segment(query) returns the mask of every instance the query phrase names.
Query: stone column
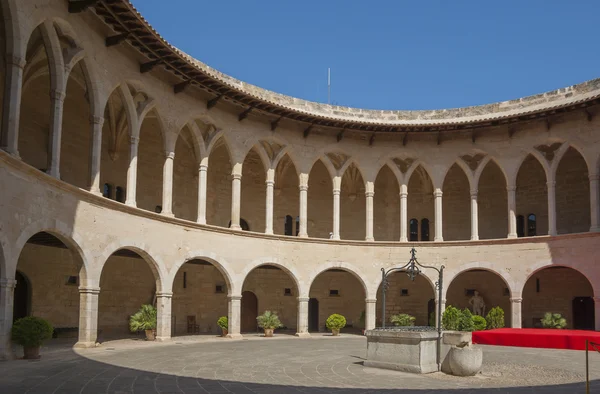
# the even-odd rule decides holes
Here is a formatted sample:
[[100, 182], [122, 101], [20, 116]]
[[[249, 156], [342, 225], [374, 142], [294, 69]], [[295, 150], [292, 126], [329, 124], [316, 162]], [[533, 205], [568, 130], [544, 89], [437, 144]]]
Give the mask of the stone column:
[[308, 182], [309, 174], [300, 174], [299, 181], [300, 198], [299, 196], [300, 204], [300, 212], [299, 228], [299, 232], [298, 236], [304, 238], [308, 237], [307, 228], [307, 200]]
[[340, 205], [341, 183], [341, 177], [337, 176], [333, 178], [333, 232], [332, 239], [336, 240], [340, 240]]
[[90, 172], [89, 185], [89, 191], [98, 195], [102, 195], [102, 192], [100, 188], [101, 155], [102, 145], [102, 129], [104, 121], [104, 117], [94, 116], [90, 116], [90, 123], [92, 130], [92, 136], [90, 158], [89, 168]]
[[[590, 190], [590, 207], [591, 221], [590, 232], [600, 232], [600, 193], [599, 184], [600, 174], [589, 174]], [[597, 328], [600, 329], [600, 327]]]
[[594, 302], [595, 320], [595, 329], [596, 331], [600, 331], [600, 297], [593, 297]]
[[507, 238], [517, 238], [516, 210], [516, 185], [508, 185], [507, 188], [508, 215], [508, 233]]
[[62, 126], [63, 109], [64, 105], [65, 93], [59, 90], [53, 90], [50, 95], [51, 99], [50, 128], [50, 135], [48, 147], [48, 164], [47, 173], [55, 178], [60, 179], [60, 160], [61, 148]]
[[165, 161], [163, 167], [163, 182], [162, 205], [162, 209], [161, 214], [166, 216], [173, 217], [174, 215], [172, 211], [173, 180], [173, 171], [175, 152], [166, 152], [165, 157]]
[[471, 240], [479, 240], [478, 229], [478, 203], [477, 199], [478, 195], [478, 191], [478, 189], [471, 190], [471, 195], [470, 193], [471, 199]]
[[228, 296], [228, 331], [227, 338], [240, 338], [243, 336], [240, 334], [241, 326], [241, 300], [242, 296], [237, 295], [235, 296]]
[[6, 61], [6, 71], [4, 85], [4, 95], [1, 124], [0, 141], [0, 148], [14, 156], [19, 158], [18, 147], [18, 140], [20, 113], [23, 80], [23, 71], [26, 64], [26, 59], [7, 54]]
[[171, 338], [172, 298], [173, 292], [156, 292], [157, 314], [157, 319], [156, 340], [160, 342], [169, 341]]
[[3, 360], [14, 359], [15, 356], [12, 350], [11, 339], [11, 331], [13, 320], [14, 289], [16, 285], [16, 280], [3, 278], [4, 279], [0, 279], [0, 359]]
[[511, 307], [511, 328], [522, 328], [522, 296], [516, 297], [510, 297]]
[[368, 299], [368, 298], [364, 301], [366, 302], [365, 309], [365, 330], [371, 330], [375, 328], [376, 326], [376, 299]]
[[242, 167], [242, 163], [237, 163], [233, 166], [232, 173], [232, 192], [231, 215], [231, 224], [230, 228], [234, 230], [241, 230], [240, 222], [241, 198], [241, 189]]
[[443, 194], [441, 188], [436, 188], [434, 192], [434, 203], [435, 225], [435, 231], [434, 242], [443, 242], [442, 227], [442, 196]]
[[139, 137], [130, 137], [130, 160], [129, 165], [127, 171], [127, 176], [126, 205], [136, 207], [136, 196], [137, 174], [138, 147], [139, 143]]
[[408, 198], [407, 185], [403, 183], [400, 187], [400, 242], [408, 242], [407, 229], [407, 221], [408, 223], [407, 214], [407, 196]]
[[79, 309], [79, 334], [78, 341], [74, 347], [85, 348], [95, 347], [97, 338], [98, 316], [98, 299], [100, 291], [100, 287], [80, 286], [79, 289], [80, 300]]
[[267, 172], [266, 181], [266, 201], [265, 224], [265, 234], [273, 234], [273, 222], [274, 200], [274, 194], [275, 174], [275, 170], [270, 168]]
[[[440, 322], [441, 317], [438, 313], [438, 303], [437, 292], [436, 290], [435, 307], [435, 311], [434, 311], [436, 319], [436, 327], [437, 327], [439, 320]], [[446, 299], [442, 299], [441, 306], [441, 311], [442, 317], [445, 310], [446, 303]]]
[[298, 309], [297, 328], [297, 332], [295, 335], [299, 337], [310, 337], [308, 330], [308, 309], [309, 297], [298, 297]]
[[548, 204], [548, 235], [557, 235], [556, 224], [556, 220], [555, 185], [555, 181], [553, 180], [548, 182], [547, 181]]
[[374, 182], [366, 182], [365, 186], [366, 208], [366, 232], [365, 241], [374, 241], [373, 230], [373, 222], [374, 210], [373, 206], [374, 190]]
[[199, 166], [199, 173], [198, 196], [198, 213], [197, 222], [200, 224], [206, 224], [206, 213], [207, 191], [207, 176], [208, 164], [203, 162]]

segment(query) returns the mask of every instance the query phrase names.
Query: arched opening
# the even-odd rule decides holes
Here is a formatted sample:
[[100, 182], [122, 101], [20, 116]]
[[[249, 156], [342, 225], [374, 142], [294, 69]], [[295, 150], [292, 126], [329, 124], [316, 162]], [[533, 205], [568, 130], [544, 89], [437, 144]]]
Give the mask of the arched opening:
[[209, 164], [207, 178], [207, 205], [206, 212], [208, 224], [226, 227], [231, 219], [232, 182], [231, 179], [232, 168], [231, 159], [228, 148], [222, 137], [216, 143], [209, 156]]
[[242, 167], [241, 192], [241, 216], [245, 218], [248, 227], [258, 232], [264, 232], [265, 226], [266, 196], [266, 172], [261, 159], [255, 149], [251, 149], [247, 154]]
[[162, 206], [163, 168], [165, 160], [165, 150], [159, 116], [156, 110], [152, 110], [146, 116], [141, 125], [138, 149], [137, 172], [136, 197], [136, 204], [138, 208], [144, 209], [152, 212], [156, 212], [156, 206]]
[[19, 256], [16, 275], [17, 284], [14, 295], [14, 319], [30, 315], [46, 319], [51, 323], [55, 330], [55, 336], [62, 338], [71, 338], [75, 340], [78, 336], [79, 318], [79, 292], [80, 274], [83, 269], [83, 260], [74, 247], [67, 246], [71, 241], [51, 232], [39, 232], [31, 237], [24, 246]]
[[546, 312], [559, 313], [566, 319], [567, 328], [595, 330], [595, 323], [593, 294], [593, 289], [588, 279], [581, 273], [575, 269], [562, 266], [549, 266], [536, 272], [529, 277], [523, 289], [522, 314], [522, 321], [523, 327], [541, 327], [540, 320]]
[[590, 185], [587, 165], [581, 154], [575, 149], [570, 146], [561, 159], [556, 171], [556, 208], [557, 234], [587, 232], [590, 228]]
[[175, 148], [175, 154], [173, 166], [173, 213], [176, 217], [196, 222], [198, 214], [198, 201], [199, 161], [200, 155], [195, 138], [187, 126], [180, 131]]
[[[320, 159], [313, 166], [310, 172], [308, 184], [307, 221], [307, 232], [310, 237], [328, 239], [333, 226], [333, 186], [330, 174], [326, 167]], [[340, 233], [344, 233], [343, 226], [345, 226], [344, 221], [340, 219]]]
[[414, 242], [418, 241], [419, 239], [419, 222], [416, 218], [412, 218], [409, 222], [409, 241]]
[[104, 197], [119, 201], [124, 203], [127, 184], [127, 171], [130, 160], [130, 132], [128, 124], [128, 116], [126, 108], [119, 92], [120, 88], [116, 88], [111, 94], [108, 99], [104, 111], [104, 120], [102, 131], [102, 146], [100, 180], [100, 184], [104, 185]]
[[129, 329], [129, 318], [145, 304], [156, 306], [156, 296], [158, 277], [150, 263], [140, 253], [132, 248], [122, 248], [111, 254], [103, 266], [100, 281], [100, 291], [98, 303], [98, 341], [102, 342], [106, 340], [143, 336], [145, 333], [131, 333]]
[[[345, 170], [341, 183], [340, 208], [340, 238], [352, 240], [364, 240], [366, 232], [366, 222], [365, 224], [366, 211], [365, 183], [358, 167], [353, 163]], [[328, 194], [332, 197], [332, 191]]]
[[[540, 163], [531, 153], [522, 163], [517, 175], [516, 184], [516, 207], [518, 215], [524, 215], [527, 219], [532, 213], [536, 218], [536, 235], [543, 235], [548, 233], [548, 207], [546, 177], [543, 167]], [[528, 232], [525, 236], [530, 236]]]
[[172, 327], [173, 335], [220, 334], [222, 330], [216, 325], [219, 317], [228, 315], [228, 303], [227, 296], [229, 288], [226, 278], [214, 264], [204, 259], [193, 259], [186, 262], [180, 267], [175, 276], [173, 284], [172, 313]]
[[[386, 326], [391, 326], [390, 318], [394, 315], [399, 314], [408, 314], [415, 317], [415, 325], [420, 326], [428, 326], [432, 321], [435, 325], [435, 312], [432, 316], [431, 313], [435, 310], [431, 309], [430, 300], [435, 300], [436, 297], [432, 285], [428, 279], [422, 275], [416, 276], [413, 282], [405, 272], [393, 272], [388, 277], [388, 287], [386, 290], [386, 301], [385, 305], [386, 315]], [[377, 292], [376, 323], [378, 327], [382, 326], [382, 310], [383, 300], [381, 283]]]
[[[4, 6], [0, 4], [0, 20], [4, 21], [3, 29], [0, 29], [0, 121], [2, 120], [4, 109], [4, 90], [6, 74], [6, 61], [5, 56], [7, 52], [6, 37], [11, 37], [11, 22], [12, 16], [7, 6], [7, 11], [8, 15], [5, 16], [3, 10]], [[6, 130], [2, 130], [0, 125], [0, 146], [5, 146], [7, 137], [9, 137], [4, 134]]]
[[464, 170], [456, 163], [449, 168], [443, 183], [443, 197], [442, 201], [443, 207], [443, 228], [444, 240], [469, 240], [471, 236], [471, 229], [470, 220], [471, 216], [470, 199], [470, 184]]
[[495, 161], [490, 160], [485, 166], [480, 176], [478, 184], [478, 196], [477, 200], [478, 206], [478, 213], [479, 235], [480, 239], [493, 239], [506, 238], [508, 231], [508, 211], [507, 188], [506, 179], [501, 169]]
[[316, 300], [318, 304], [318, 331], [328, 331], [325, 325], [328, 317], [334, 313], [343, 315], [346, 319], [348, 325], [342, 330], [345, 332], [350, 332], [354, 331], [358, 332], [365, 327], [364, 316], [366, 293], [363, 285], [359, 279], [352, 273], [341, 269], [329, 269], [320, 273], [313, 281], [310, 288], [309, 297]]
[[510, 298], [510, 291], [508, 285], [500, 275], [494, 272], [482, 269], [473, 269], [462, 272], [454, 278], [448, 287], [446, 295], [446, 306], [451, 305], [460, 309], [467, 308], [473, 312], [473, 308], [470, 302], [477, 292], [480, 297], [482, 297], [485, 305], [483, 309], [483, 316], [485, 316], [491, 308], [498, 306], [504, 310], [505, 326], [510, 326], [511, 307]]
[[[433, 191], [433, 185], [430, 177], [426, 170], [422, 166], [418, 166], [411, 175], [408, 185], [408, 199], [407, 204], [408, 218], [428, 219], [430, 223], [429, 234], [435, 234], [434, 208]], [[424, 241], [422, 238], [418, 240]]]
[[298, 187], [299, 183], [298, 179], [297, 170], [293, 162], [287, 154], [279, 162], [275, 171], [274, 200], [274, 217], [273, 230], [275, 234], [292, 236], [296, 236], [296, 229], [295, 218], [299, 216], [299, 191]]
[[430, 241], [430, 232], [429, 227], [430, 222], [428, 218], [423, 218], [421, 221], [421, 241]]
[[[266, 264], [253, 269], [246, 277], [242, 289], [242, 303], [241, 312], [242, 332], [256, 332], [258, 329], [256, 321], [256, 317], [268, 310], [276, 312], [284, 326], [276, 331], [281, 332], [295, 333], [297, 328], [297, 306], [298, 288], [294, 279], [290, 273], [275, 265]], [[256, 299], [256, 304], [254, 301], [254, 296]]]
[[50, 98], [51, 82], [47, 52], [42, 33], [42, 27], [38, 26], [31, 35], [27, 46], [26, 63], [23, 73], [23, 83], [20, 113], [18, 147], [22, 161], [42, 171], [47, 171], [49, 164], [50, 112], [51, 102]]
[[386, 165], [381, 168], [376, 178], [374, 186], [374, 239], [380, 241], [398, 241], [400, 236], [400, 206], [399, 185], [396, 177], [389, 167]]

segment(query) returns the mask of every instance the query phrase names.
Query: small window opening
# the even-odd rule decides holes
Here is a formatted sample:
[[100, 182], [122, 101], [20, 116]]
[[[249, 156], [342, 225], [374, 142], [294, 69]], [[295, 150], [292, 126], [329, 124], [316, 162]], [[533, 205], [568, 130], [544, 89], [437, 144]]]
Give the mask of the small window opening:
[[122, 203], [126, 202], [125, 201], [125, 191], [122, 187], [118, 186], [116, 187], [115, 200]]
[[429, 229], [429, 220], [426, 218], [425, 218], [421, 220], [421, 241], [428, 241], [430, 240]]
[[409, 293], [408, 289], [401, 289], [401, 296], [408, 296], [409, 294]]
[[183, 272], [183, 287], [184, 289], [187, 288], [187, 272]]
[[339, 290], [330, 290], [329, 293], [330, 296], [339, 296]]
[[66, 285], [77, 285], [78, 283], [78, 276], [68, 276], [66, 280]]
[[109, 183], [105, 183], [103, 187], [103, 194], [102, 192], [103, 197], [108, 198], [110, 199], [112, 194], [112, 187]]
[[528, 232], [528, 236], [536, 236], [537, 234], [536, 215], [534, 214], [529, 214], [528, 217], [527, 223]]
[[292, 294], [291, 288], [285, 288], [284, 291], [284, 295], [287, 296], [291, 296]]
[[410, 234], [409, 237], [409, 241], [418, 241], [418, 220], [414, 218], [410, 220], [409, 225], [409, 230]]
[[289, 236], [293, 236], [293, 219], [291, 215], [286, 215], [284, 225], [284, 235]]
[[215, 288], [215, 293], [224, 293], [223, 285], [216, 285]]
[[522, 215], [518, 215], [516, 220], [518, 221], [516, 222], [517, 228], [517, 236], [519, 237], [523, 237], [525, 236], [524, 221], [524, 216]]

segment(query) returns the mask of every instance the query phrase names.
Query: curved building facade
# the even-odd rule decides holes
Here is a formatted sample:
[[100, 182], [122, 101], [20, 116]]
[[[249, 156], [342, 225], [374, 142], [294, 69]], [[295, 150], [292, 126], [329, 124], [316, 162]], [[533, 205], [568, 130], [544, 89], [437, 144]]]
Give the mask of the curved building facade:
[[[217, 317], [228, 314], [230, 337], [256, 329], [255, 315], [268, 309], [277, 311], [287, 331], [303, 336], [322, 329], [330, 313], [342, 313], [353, 328], [371, 328], [381, 324], [381, 269], [404, 266], [415, 246], [420, 263], [445, 267], [442, 303], [464, 308], [475, 289], [481, 293], [488, 308], [502, 306], [508, 327], [533, 327], [545, 311], [561, 312], [572, 328], [600, 329], [600, 168], [600, 79], [508, 102], [457, 109], [422, 111], [376, 111], [325, 105], [281, 95], [238, 81], [193, 59], [161, 38], [128, 1], [33, 1], [0, 0], [4, 31], [0, 32], [1, 133], [0, 176], [0, 350], [9, 356], [9, 333], [14, 319], [28, 314], [48, 318], [61, 334], [78, 336], [80, 346], [93, 346], [97, 340], [128, 335], [127, 318], [145, 303], [156, 303], [158, 310], [157, 338], [164, 341], [175, 335], [217, 332]], [[413, 314], [421, 326], [434, 321], [436, 272], [425, 271], [413, 283], [404, 274], [392, 274], [387, 294], [386, 315], [400, 312]]]

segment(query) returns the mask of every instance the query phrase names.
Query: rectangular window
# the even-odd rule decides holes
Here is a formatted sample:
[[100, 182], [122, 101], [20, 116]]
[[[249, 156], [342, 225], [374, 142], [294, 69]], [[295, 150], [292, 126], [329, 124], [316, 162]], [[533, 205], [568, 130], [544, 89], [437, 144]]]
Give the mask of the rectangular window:
[[409, 294], [409, 293], [408, 289], [401, 289], [401, 296], [408, 296]]
[[292, 293], [291, 288], [285, 288], [284, 291], [284, 295], [287, 296], [292, 296]]
[[187, 272], [183, 272], [183, 287], [184, 289], [187, 288]]
[[223, 286], [221, 285], [216, 285], [215, 288], [215, 293], [224, 293]]
[[78, 276], [68, 276], [66, 280], [66, 285], [69, 285], [74, 286], [78, 284]]
[[115, 200], [119, 202], [124, 203], [125, 201], [125, 191], [122, 187], [118, 186], [117, 185], [116, 190]]
[[103, 197], [108, 198], [110, 199], [112, 195], [112, 185], [108, 184], [110, 183], [105, 183], [103, 189]]
[[465, 296], [469, 297], [474, 296], [475, 289], [465, 289]]
[[339, 296], [339, 290], [330, 290], [329, 293], [330, 296]]

